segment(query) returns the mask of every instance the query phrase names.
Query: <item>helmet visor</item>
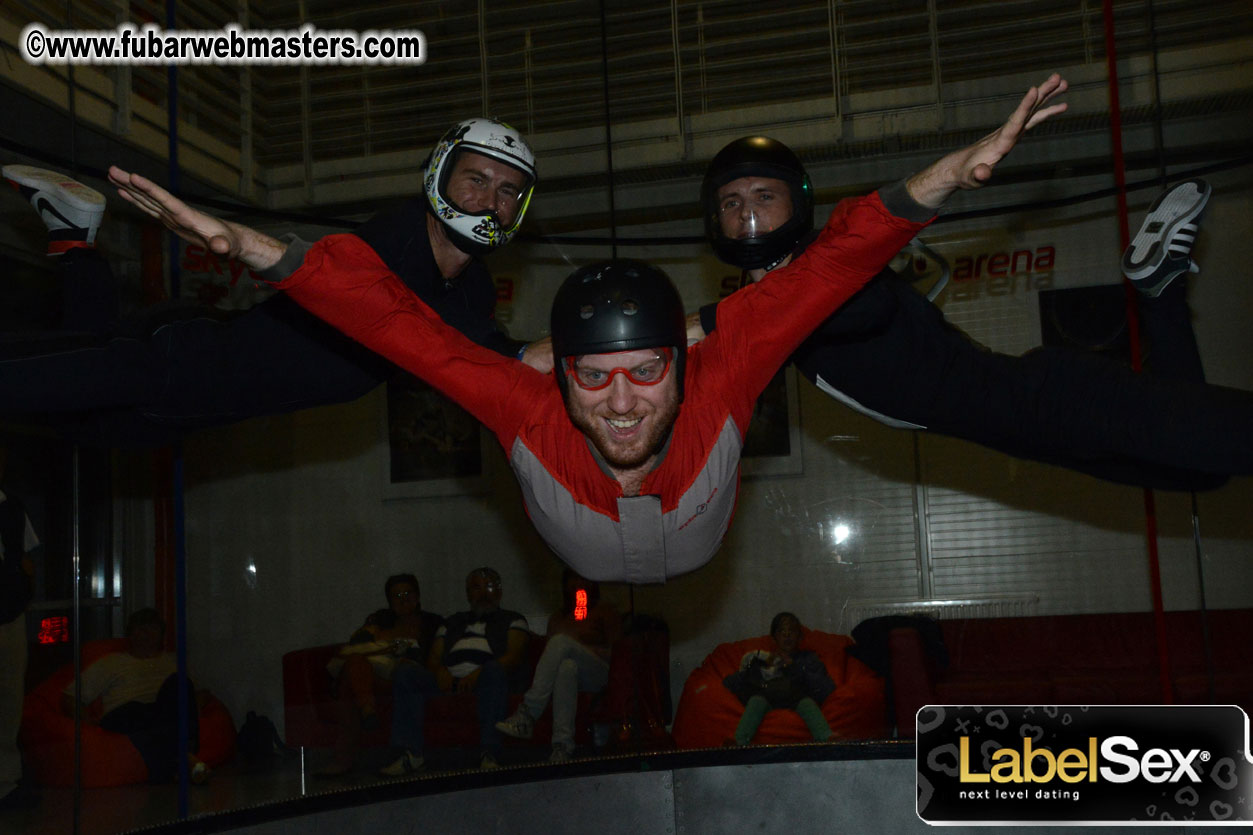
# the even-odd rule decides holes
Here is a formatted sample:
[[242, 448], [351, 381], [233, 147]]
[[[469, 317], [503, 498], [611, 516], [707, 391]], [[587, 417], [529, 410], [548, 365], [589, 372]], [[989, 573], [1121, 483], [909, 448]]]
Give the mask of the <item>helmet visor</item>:
[[722, 235], [732, 240], [742, 240], [762, 237], [780, 228], [792, 218], [793, 204], [790, 187], [785, 181], [776, 178], [749, 176], [733, 180], [717, 189], [715, 210]]

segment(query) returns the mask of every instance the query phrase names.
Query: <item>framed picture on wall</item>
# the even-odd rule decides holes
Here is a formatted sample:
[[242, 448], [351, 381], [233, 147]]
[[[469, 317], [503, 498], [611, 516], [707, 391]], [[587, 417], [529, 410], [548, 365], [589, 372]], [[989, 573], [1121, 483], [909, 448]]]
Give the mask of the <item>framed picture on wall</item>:
[[741, 468], [742, 475], [747, 477], [803, 474], [803, 459], [800, 433], [798, 376], [790, 364], [776, 374], [758, 399], [746, 435]]
[[421, 381], [407, 376], [387, 383], [384, 419], [387, 442], [385, 498], [415, 498], [483, 493], [487, 488], [487, 452], [485, 445], [493, 439], [469, 413]]

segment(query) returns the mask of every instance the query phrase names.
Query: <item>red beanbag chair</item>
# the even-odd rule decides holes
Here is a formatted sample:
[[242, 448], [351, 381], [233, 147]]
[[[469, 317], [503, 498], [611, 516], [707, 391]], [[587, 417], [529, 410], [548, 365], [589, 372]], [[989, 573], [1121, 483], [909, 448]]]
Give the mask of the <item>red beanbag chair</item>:
[[[680, 748], [716, 747], [732, 737], [744, 710], [743, 704], [722, 684], [725, 677], [737, 671], [744, 655], [752, 650], [773, 650], [774, 642], [768, 635], [719, 645], [689, 677], [684, 686], [673, 727], [673, 736]], [[884, 682], [865, 665], [845, 652], [854, 642], [848, 637], [803, 628], [799, 649], [814, 651], [822, 660], [837, 688], [820, 706], [836, 737], [843, 739], [863, 739], [882, 738], [887, 736]], [[800, 716], [793, 710], [771, 710], [766, 715], [754, 739], [753, 743], [787, 743], [812, 741], [812, 737]]]
[[[68, 787], [74, 783], [74, 721], [61, 710], [62, 691], [73, 679], [73, 664], [67, 664], [28, 693], [25, 698], [19, 740], [31, 775], [43, 785]], [[84, 723], [82, 727], [82, 786], [87, 787], [106, 787], [145, 782], [148, 778], [147, 768], [141, 756], [125, 735], [107, 731], [97, 725]], [[222, 764], [233, 756], [235, 747], [235, 728], [230, 714], [222, 703], [211, 697], [199, 714], [200, 743], [198, 757], [211, 767]], [[82, 646], [82, 663], [84, 670], [101, 657], [114, 651], [126, 651], [125, 638], [91, 641]], [[87, 710], [99, 716], [99, 700]]]

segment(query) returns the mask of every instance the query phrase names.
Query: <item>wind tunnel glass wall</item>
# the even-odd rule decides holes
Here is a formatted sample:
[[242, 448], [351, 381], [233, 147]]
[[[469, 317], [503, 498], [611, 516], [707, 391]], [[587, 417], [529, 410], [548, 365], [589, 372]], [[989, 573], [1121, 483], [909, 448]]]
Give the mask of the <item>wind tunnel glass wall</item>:
[[[698, 193], [705, 164], [731, 138], [765, 132], [795, 147], [810, 171], [820, 225], [839, 201], [905, 175], [995, 127], [1028, 85], [1059, 68], [1075, 80], [1072, 115], [1027, 141], [997, 187], [955, 198], [954, 209], [976, 214], [932, 225], [921, 237], [949, 265], [950, 283], [935, 302], [947, 321], [990, 349], [1015, 357], [1047, 347], [1118, 362], [1128, 348], [1114, 200], [1098, 194], [1110, 186], [1104, 39], [1096, 9], [1044, 8], [1025, 21], [989, 1], [929, 10], [915, 3], [791, 3], [786, 14], [744, 3], [606, 4], [604, 23], [593, 5], [445, 3], [345, 10], [310, 1], [250, 6], [249, 27], [422, 28], [432, 52], [423, 67], [184, 67], [178, 76], [189, 186], [249, 199], [286, 215], [233, 216], [277, 235], [294, 229], [315, 240], [418, 194], [420, 159], [448, 126], [469, 115], [494, 114], [534, 140], [540, 181], [520, 238], [486, 259], [496, 293], [496, 321], [518, 340], [547, 336], [552, 294], [575, 267], [616, 253], [663, 267], [690, 313], [740, 287], [740, 271], [715, 259], [705, 239]], [[748, 429], [735, 523], [707, 566], [659, 585], [602, 584], [602, 598], [628, 620], [618, 656], [636, 662], [629, 675], [577, 700], [571, 776], [599, 768], [578, 761], [609, 752], [718, 748], [735, 735], [744, 707], [724, 683], [752, 652], [773, 650], [772, 618], [793, 611], [836, 687], [823, 706], [837, 741], [910, 738], [914, 710], [924, 703], [1253, 703], [1245, 634], [1252, 614], [1247, 478], [1198, 495], [1199, 558], [1189, 493], [1161, 490], [1155, 501], [1166, 645], [1157, 645], [1142, 491], [932, 432], [884, 425], [789, 369], [764, 394]], [[186, 815], [210, 814], [480, 768], [480, 728], [464, 697], [430, 695], [421, 770], [392, 746], [398, 668], [431, 649], [430, 619], [391, 620], [411, 598], [388, 593], [387, 578], [412, 573], [423, 610], [445, 617], [468, 609], [466, 574], [485, 564], [500, 572], [500, 605], [521, 615], [532, 637], [511, 680], [507, 717], [528, 685], [551, 621], [566, 608], [561, 567], [535, 531], [497, 439], [430, 389], [398, 376], [355, 400], [199, 429], [183, 438], [188, 668], [197, 691], [202, 750], [213, 755], [208, 785], [188, 790]], [[151, 604], [172, 616], [172, 477], [152, 451], [125, 451], [83, 461], [80, 497], [81, 609], [72, 611], [68, 446], [15, 433], [4, 490], [30, 499], [32, 524], [44, 547], [36, 562], [36, 599], [26, 617], [27, 704], [69, 659], [63, 638], [121, 639], [126, 616]], [[1116, 4], [1117, 46], [1126, 64], [1132, 233], [1156, 194], [1149, 56], [1160, 50], [1167, 167], [1172, 181], [1245, 152], [1248, 79], [1235, 73], [1253, 35], [1253, 12], [1232, 1], [1201, 18], [1182, 5], [1156, 3], [1153, 30], [1140, 3]], [[1199, 239], [1189, 302], [1209, 381], [1253, 390], [1242, 232], [1252, 211], [1247, 165], [1205, 172], [1215, 190]], [[119, 832], [180, 817], [180, 787], [144, 784], [146, 774], [124, 788], [83, 790], [81, 832]], [[269, 298], [244, 271], [184, 244], [178, 251], [185, 299], [241, 311]], [[121, 72], [79, 67], [79, 119], [92, 119], [87, 97], [115, 108], [114, 83], [130, 84], [136, 123], [164, 126], [165, 74], [152, 66]], [[124, 227], [104, 248], [125, 288], [138, 295], [139, 220], [110, 196], [108, 221]], [[0, 11], [0, 22], [108, 28], [114, 21], [25, 1]], [[42, 229], [24, 215], [31, 207], [6, 190], [3, 214], [25, 237], [0, 239], [25, 264], [42, 257]], [[501, 743], [504, 765], [544, 764], [553, 754], [551, 706], [529, 739]], [[37, 831], [39, 815], [69, 823], [72, 806], [63, 768], [18, 831]], [[798, 713], [770, 712], [753, 743], [801, 742], [813, 737]], [[942, 266], [916, 249], [892, 262], [916, 293], [934, 286]], [[179, 11], [186, 28], [218, 28], [238, 12], [204, 2]], [[648, 685], [652, 696], [626, 703], [612, 697]], [[875, 364], [884, 356], [869, 342], [855, 363]], [[161, 7], [131, 3], [132, 14], [163, 18]], [[23, 732], [28, 775], [37, 748]]]

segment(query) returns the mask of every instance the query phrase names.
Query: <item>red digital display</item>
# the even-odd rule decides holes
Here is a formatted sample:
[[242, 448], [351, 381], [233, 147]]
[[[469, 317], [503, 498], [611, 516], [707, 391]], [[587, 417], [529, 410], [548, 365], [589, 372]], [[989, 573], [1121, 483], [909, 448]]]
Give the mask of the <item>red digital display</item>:
[[69, 618], [65, 616], [42, 617], [36, 643], [43, 645], [69, 642], [70, 638], [69, 623]]
[[587, 604], [588, 597], [587, 592], [583, 589], [578, 589], [575, 593], [575, 600], [576, 604], [574, 610], [574, 617], [576, 621], [581, 621], [587, 618], [588, 611]]

